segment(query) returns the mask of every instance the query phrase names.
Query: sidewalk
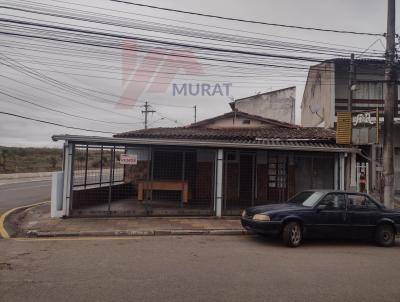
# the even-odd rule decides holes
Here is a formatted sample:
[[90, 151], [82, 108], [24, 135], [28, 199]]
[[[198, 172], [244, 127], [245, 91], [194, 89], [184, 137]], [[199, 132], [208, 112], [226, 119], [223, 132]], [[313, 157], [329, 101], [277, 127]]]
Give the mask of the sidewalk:
[[70, 218], [64, 219], [54, 218], [50, 218], [50, 204], [45, 204], [18, 212], [10, 215], [8, 226], [12, 225], [11, 236], [24, 237], [28, 236], [35, 237], [82, 236], [137, 236], [172, 235], [237, 235], [248, 233], [242, 228], [239, 217], [232, 217], [219, 219], [212, 217], [146, 217], [108, 218]]

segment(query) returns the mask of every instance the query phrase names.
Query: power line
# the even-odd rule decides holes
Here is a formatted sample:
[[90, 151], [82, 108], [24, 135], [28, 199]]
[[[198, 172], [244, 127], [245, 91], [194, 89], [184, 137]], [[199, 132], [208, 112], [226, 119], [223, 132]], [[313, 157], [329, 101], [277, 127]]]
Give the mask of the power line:
[[[64, 4], [73, 5], [90, 8], [105, 10], [108, 12], [124, 13], [125, 14], [139, 16], [148, 18], [175, 22], [179, 23], [195, 25], [209, 28], [213, 28], [226, 30], [248, 34], [252, 34], [260, 36], [266, 36], [278, 38], [287, 39], [305, 42], [309, 42], [321, 44], [348, 47], [353, 48], [352, 53], [356, 49], [363, 50], [363, 48], [348, 45], [332, 43], [324, 41], [320, 41], [304, 39], [301, 39], [297, 37], [284, 36], [280, 35], [268, 34], [264, 32], [258, 32], [240, 29], [236, 28], [232, 28], [219, 26], [203, 23], [198, 23], [184, 20], [180, 20], [158, 16], [151, 15], [134, 12], [130, 12], [123, 10], [118, 10], [114, 9], [84, 4], [58, 0], [53, 0], [53, 2], [63, 3]], [[29, 2], [33, 3], [36, 6], [40, 4], [32, 1], [24, 0], [24, 3]], [[61, 9], [65, 9], [65, 7], [60, 7]], [[46, 4], [46, 8], [50, 5]], [[115, 17], [114, 15], [108, 15], [110, 16]]]
[[99, 122], [109, 124], [126, 125], [130, 125], [139, 124], [142, 122], [130, 123], [116, 122], [112, 122], [84, 117], [82, 116], [69, 113], [59, 110], [51, 108], [38, 104], [34, 102], [23, 99], [22, 98], [11, 95], [0, 90], [0, 94], [5, 95], [9, 97], [20, 101], [26, 103], [28, 103], [34, 106], [48, 110], [59, 113], [69, 116], [86, 120], [91, 121]]
[[248, 23], [255, 24], [273, 26], [286, 28], [290, 28], [304, 30], [309, 30], [326, 32], [346, 34], [362, 35], [373, 36], [384, 36], [384, 34], [373, 33], [352, 31], [344, 30], [328, 29], [312, 27], [308, 27], [292, 25], [288, 25], [275, 23], [264, 22], [260, 21], [244, 19], [214, 15], [202, 13], [181, 10], [162, 7], [132, 2], [120, 0], [111, 0], [109, 1], [132, 5], [149, 8], [168, 11], [173, 12], [193, 15], [218, 19]]
[[[110, 38], [127, 39], [153, 43], [158, 44], [179, 47], [191, 48], [208, 51], [213, 51], [225, 53], [229, 53], [262, 57], [263, 58], [274, 58], [296, 60], [311, 62], [320, 62], [324, 61], [321, 59], [306, 57], [301, 57], [268, 53], [253, 52], [249, 51], [212, 47], [193, 44], [179, 43], [175, 42], [144, 38], [140, 38], [136, 36], [129, 35], [123, 34], [117, 34], [98, 31], [87, 30], [70, 27], [62, 26], [57, 26], [53, 25], [22, 21], [12, 20], [13, 19], [0, 18], [0, 22], [12, 23], [13, 24], [33, 26], [43, 28], [83, 34], [96, 35]], [[0, 33], [18, 36], [29, 36], [29, 35], [20, 34], [12, 33], [2, 32]], [[35, 37], [40, 38], [39, 36], [30, 36]], [[58, 40], [63, 41], [62, 38]], [[51, 40], [51, 38], [46, 38]], [[85, 44], [85, 43], [79, 42]]]
[[16, 117], [28, 120], [30, 120], [42, 123], [53, 125], [66, 128], [72, 129], [85, 131], [90, 132], [94, 132], [106, 134], [116, 134], [112, 132], [111, 132], [96, 130], [94, 130], [82, 128], [70, 126], [65, 125], [57, 123], [47, 121], [38, 119], [32, 118], [25, 116], [15, 114], [8, 112], [0, 111], [0, 114]]

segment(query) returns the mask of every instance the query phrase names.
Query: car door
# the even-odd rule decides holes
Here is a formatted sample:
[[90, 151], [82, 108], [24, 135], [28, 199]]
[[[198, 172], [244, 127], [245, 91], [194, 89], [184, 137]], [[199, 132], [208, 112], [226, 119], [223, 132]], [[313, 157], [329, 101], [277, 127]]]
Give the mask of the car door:
[[341, 193], [329, 193], [323, 197], [316, 207], [315, 211], [315, 215], [314, 232], [324, 235], [341, 237], [345, 235], [348, 231], [348, 227], [346, 209], [346, 198], [345, 194]]
[[351, 193], [347, 194], [348, 204], [348, 219], [350, 226], [350, 231], [353, 237], [369, 237], [374, 234], [376, 222], [380, 216], [380, 209], [378, 205], [370, 198], [364, 194]]

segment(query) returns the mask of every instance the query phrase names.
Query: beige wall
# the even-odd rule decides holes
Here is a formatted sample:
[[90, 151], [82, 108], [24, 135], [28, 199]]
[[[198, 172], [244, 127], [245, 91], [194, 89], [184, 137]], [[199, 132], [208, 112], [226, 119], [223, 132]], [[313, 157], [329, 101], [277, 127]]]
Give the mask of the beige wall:
[[334, 127], [334, 100], [335, 96], [334, 87], [335, 83], [334, 72], [334, 63], [322, 63], [310, 68], [306, 85], [303, 96], [301, 108], [301, 126], [322, 126], [328, 128]]
[[249, 120], [248, 118], [238, 117], [235, 118], [231, 117], [230, 118], [226, 118], [214, 121], [206, 126], [208, 128], [214, 128], [212, 129], [219, 128], [230, 128], [234, 127], [247, 128], [254, 128], [262, 126], [266, 126], [268, 125], [257, 120], [250, 120], [250, 124], [244, 124], [243, 121], [245, 120]]
[[288, 123], [295, 123], [295, 109], [296, 91], [296, 87], [292, 87], [288, 88], [252, 96], [235, 101], [235, 108], [239, 111], [254, 115], [257, 115], [266, 118], [274, 119], [280, 121]]

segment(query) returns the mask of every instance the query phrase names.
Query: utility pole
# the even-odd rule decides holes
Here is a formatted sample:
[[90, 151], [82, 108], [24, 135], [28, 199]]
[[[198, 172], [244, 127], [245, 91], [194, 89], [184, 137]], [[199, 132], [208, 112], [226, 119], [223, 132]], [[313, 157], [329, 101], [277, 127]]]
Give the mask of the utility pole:
[[145, 129], [149, 128], [148, 127], [148, 115], [149, 113], [153, 113], [157, 112], [154, 110], [150, 110], [148, 109], [152, 106], [150, 106], [146, 100], [145, 105], [142, 106], [146, 109], [144, 110], [142, 110], [142, 114], [145, 114]]
[[350, 61], [349, 76], [349, 85], [348, 92], [349, 90], [348, 99], [348, 112], [352, 112], [352, 108], [353, 92], [354, 75], [354, 59], [355, 57], [353, 52], [351, 55]]
[[195, 104], [194, 109], [194, 123], [198, 122], [197, 121], [197, 107]]
[[[345, 170], [346, 186], [346, 190], [354, 190], [356, 185], [355, 183], [356, 175], [356, 171], [355, 154], [349, 154], [346, 159], [347, 161]], [[355, 71], [354, 64], [354, 59], [355, 57], [353, 52], [350, 57], [349, 69], [348, 80], [348, 97], [347, 110], [350, 114], [350, 119], [352, 119], [352, 113], [353, 93], [353, 85], [355, 76], [354, 75]], [[350, 142], [352, 139], [352, 133], [350, 133]]]
[[384, 185], [384, 205], [389, 208], [394, 208], [393, 192], [394, 180], [393, 140], [393, 129], [395, 104], [397, 103], [397, 76], [395, 68], [395, 59], [396, 55], [395, 50], [395, 41], [396, 37], [395, 28], [395, 20], [396, 16], [395, 9], [395, 0], [388, 0], [388, 16], [387, 23], [386, 46], [385, 82], [384, 83], [384, 130], [383, 153], [383, 163]]

